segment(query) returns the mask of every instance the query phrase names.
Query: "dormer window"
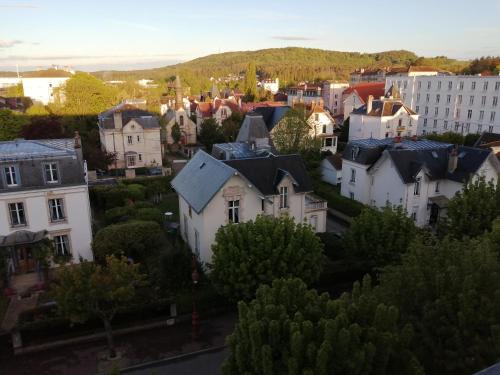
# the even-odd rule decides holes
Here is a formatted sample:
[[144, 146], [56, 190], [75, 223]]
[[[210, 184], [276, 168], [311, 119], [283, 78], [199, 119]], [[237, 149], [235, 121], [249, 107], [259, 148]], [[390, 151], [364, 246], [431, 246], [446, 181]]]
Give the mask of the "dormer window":
[[280, 187], [280, 193], [279, 191], [280, 197], [280, 208], [287, 208], [288, 206], [288, 187], [284, 186]]
[[127, 136], [127, 141], [128, 145], [132, 145], [133, 141], [133, 137], [130, 135], [131, 136]]
[[8, 166], [4, 168], [5, 178], [7, 187], [14, 187], [19, 185], [19, 181], [18, 172], [16, 166]]
[[58, 176], [57, 163], [48, 163], [44, 165], [45, 173], [45, 179], [46, 183], [57, 183], [59, 180]]

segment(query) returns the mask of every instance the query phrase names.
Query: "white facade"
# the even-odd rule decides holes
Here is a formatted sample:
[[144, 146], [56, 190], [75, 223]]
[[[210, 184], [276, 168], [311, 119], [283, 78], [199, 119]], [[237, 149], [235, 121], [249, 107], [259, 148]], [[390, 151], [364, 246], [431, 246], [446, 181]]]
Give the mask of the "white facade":
[[326, 182], [332, 185], [337, 185], [341, 183], [342, 177], [342, 169], [338, 169], [329, 161], [325, 158], [321, 162], [320, 166], [322, 175], [322, 181]]
[[313, 110], [313, 113], [309, 117], [307, 121], [310, 127], [310, 137], [320, 138], [322, 143], [321, 148], [322, 151], [331, 151], [334, 155], [337, 151], [337, 137], [334, 133], [335, 127], [335, 123], [332, 117], [328, 113], [323, 110]]
[[6, 88], [10, 87], [15, 86], [22, 83], [22, 82], [21, 78], [13, 77], [0, 77], [0, 89]]
[[276, 94], [279, 90], [279, 78], [274, 79], [276, 80], [264, 80], [260, 82], [260, 86], [265, 90], [269, 91], [274, 94]]
[[366, 104], [364, 102], [355, 91], [354, 91], [344, 97], [343, 102], [343, 110], [344, 120], [348, 118], [353, 111], [354, 110], [359, 108], [364, 104]]
[[[55, 101], [57, 96], [55, 90], [60, 87], [62, 87], [69, 78], [70, 77], [35, 77], [31, 78], [22, 78], [22, 82], [23, 86], [24, 96], [30, 97], [34, 101], [39, 102], [46, 105]], [[62, 101], [64, 97], [63, 95], [59, 97]]]
[[401, 92], [401, 97], [405, 104], [419, 114], [418, 134], [452, 132], [460, 133], [464, 135], [473, 133], [492, 132], [500, 133], [500, 76], [474, 76], [428, 75], [431, 73], [424, 73], [412, 76], [404, 75], [388, 76], [386, 80], [386, 89], [395, 83]]
[[323, 95], [324, 105], [330, 112], [334, 116], [341, 115], [344, 113], [343, 98], [343, 92], [350, 86], [346, 83], [332, 83], [326, 82], [323, 87]]

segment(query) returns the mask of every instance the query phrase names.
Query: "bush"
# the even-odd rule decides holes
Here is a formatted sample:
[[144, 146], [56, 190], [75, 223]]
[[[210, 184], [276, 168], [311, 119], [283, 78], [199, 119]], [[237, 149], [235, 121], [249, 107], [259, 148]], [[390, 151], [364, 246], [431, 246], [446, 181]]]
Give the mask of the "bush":
[[138, 208], [140, 209], [135, 209], [133, 212], [134, 218], [135, 220], [144, 221], [152, 221], [156, 222], [161, 225], [162, 225], [163, 221], [163, 215], [161, 211], [159, 209], [155, 208]]
[[114, 224], [120, 222], [127, 221], [129, 218], [132, 212], [132, 208], [127, 206], [122, 206], [120, 207], [115, 207], [108, 210], [106, 210], [104, 217], [105, 217], [105, 221], [106, 225]]
[[149, 208], [153, 208], [155, 207], [151, 202], [145, 201], [138, 201], [134, 203], [133, 208], [136, 209]]
[[320, 196], [328, 201], [328, 207], [336, 210], [348, 216], [353, 217], [358, 216], [361, 212], [364, 207], [364, 205], [354, 200], [345, 197], [340, 195], [339, 193], [335, 192], [334, 188], [329, 186], [325, 183], [318, 183], [315, 189], [316, 194]]
[[134, 201], [140, 201], [145, 199], [146, 188], [142, 185], [138, 184], [131, 184], [127, 186], [128, 194], [127, 198], [131, 199]]

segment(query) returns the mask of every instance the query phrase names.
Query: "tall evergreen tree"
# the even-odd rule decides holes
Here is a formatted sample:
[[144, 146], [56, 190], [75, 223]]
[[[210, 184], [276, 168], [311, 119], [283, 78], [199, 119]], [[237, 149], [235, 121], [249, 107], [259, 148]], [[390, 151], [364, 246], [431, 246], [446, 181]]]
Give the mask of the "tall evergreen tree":
[[254, 61], [250, 61], [247, 68], [245, 78], [245, 94], [247, 98], [247, 101], [252, 101], [256, 98], [257, 94], [256, 65]]

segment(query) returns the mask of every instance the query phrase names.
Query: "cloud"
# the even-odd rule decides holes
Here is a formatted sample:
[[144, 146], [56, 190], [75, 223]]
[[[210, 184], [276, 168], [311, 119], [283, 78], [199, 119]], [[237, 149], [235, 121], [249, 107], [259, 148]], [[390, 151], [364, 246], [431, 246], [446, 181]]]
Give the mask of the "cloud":
[[311, 41], [316, 39], [314, 38], [300, 36], [271, 36], [271, 39], [279, 40], [284, 41]]
[[18, 3], [6, 4], [0, 3], [0, 8], [17, 8], [30, 9], [34, 9], [38, 8], [38, 6], [34, 4], [22, 3]]
[[14, 45], [21, 44], [24, 42], [20, 40], [12, 40], [0, 39], [0, 48], [10, 48], [14, 46]]

